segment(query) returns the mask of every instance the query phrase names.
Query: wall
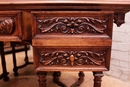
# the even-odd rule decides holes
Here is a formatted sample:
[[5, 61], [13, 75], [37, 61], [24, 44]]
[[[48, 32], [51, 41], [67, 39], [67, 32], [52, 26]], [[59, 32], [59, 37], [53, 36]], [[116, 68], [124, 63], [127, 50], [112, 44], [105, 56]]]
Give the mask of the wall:
[[124, 24], [119, 27], [116, 26], [116, 24], [114, 24], [113, 29], [114, 29], [113, 32], [113, 38], [112, 49], [111, 58], [111, 62], [110, 71], [108, 72], [106, 72], [106, 74], [114, 77], [124, 81], [130, 83], [130, 12], [128, 12], [125, 17], [125, 24]]

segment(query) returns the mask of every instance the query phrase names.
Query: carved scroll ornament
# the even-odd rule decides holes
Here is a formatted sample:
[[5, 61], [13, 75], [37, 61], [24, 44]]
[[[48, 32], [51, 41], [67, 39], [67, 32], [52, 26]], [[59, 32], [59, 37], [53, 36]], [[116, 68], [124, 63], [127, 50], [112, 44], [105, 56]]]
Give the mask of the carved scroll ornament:
[[38, 51], [39, 55], [39, 59], [40, 63], [46, 66], [57, 65], [70, 66], [74, 66], [89, 65], [96, 65], [100, 66], [104, 64], [105, 60], [105, 52], [100, 52], [100, 53], [88, 51], [63, 51], [47, 52], [42, 52]]
[[13, 20], [12, 19], [8, 19], [6, 20], [0, 21], [0, 34], [3, 34], [1, 35], [6, 34], [11, 34], [13, 29]]
[[40, 33], [55, 32], [60, 32], [66, 34], [78, 34], [87, 32], [88, 33], [96, 33], [103, 34], [106, 29], [107, 29], [107, 25], [105, 24], [107, 20], [106, 18], [106, 20], [102, 20], [96, 19], [89, 17], [56, 17], [58, 18], [43, 19], [39, 19], [38, 17], [37, 21], [38, 19], [38, 29], [42, 32]]

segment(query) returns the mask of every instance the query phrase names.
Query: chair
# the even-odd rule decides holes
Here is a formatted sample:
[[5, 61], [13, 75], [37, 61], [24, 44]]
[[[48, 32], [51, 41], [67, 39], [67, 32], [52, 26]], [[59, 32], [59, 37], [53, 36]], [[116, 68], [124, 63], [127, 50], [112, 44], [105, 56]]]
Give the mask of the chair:
[[7, 72], [6, 65], [5, 57], [4, 48], [4, 42], [0, 42], [0, 47], [1, 59], [2, 69], [3, 71], [1, 75], [0, 74], [0, 79], [4, 78], [3, 79], [4, 81], [8, 81], [9, 79], [8, 74], [10, 73]]
[[[33, 62], [29, 62], [28, 57], [27, 51], [31, 48], [30, 47], [29, 43], [25, 42], [18, 43], [16, 42], [11, 42], [12, 51], [13, 61], [13, 66], [14, 76], [18, 76], [18, 69], [24, 68], [25, 67], [29, 64], [33, 64]], [[25, 60], [24, 58], [25, 63], [23, 65], [17, 66], [16, 53], [17, 49], [16, 51], [17, 47], [18, 46], [24, 46], [25, 56]]]
[[[18, 69], [20, 69], [28, 65], [29, 64], [34, 64], [31, 62], [29, 62], [28, 57], [27, 51], [30, 49], [30, 45], [27, 43], [23, 42], [19, 43], [17, 42], [13, 42], [9, 43], [9, 41], [6, 45], [5, 42], [0, 42], [0, 48], [1, 58], [2, 70], [2, 74], [0, 75], [0, 79], [4, 79], [2, 80], [7, 81], [9, 80], [8, 74], [10, 73], [8, 72], [7, 71], [6, 64], [5, 55], [8, 54], [12, 53], [13, 61], [13, 66], [14, 76], [18, 76]], [[20, 52], [21, 51], [25, 51], [25, 60], [24, 58], [25, 63], [23, 65], [19, 66], [17, 66], [16, 53], [16, 52]]]

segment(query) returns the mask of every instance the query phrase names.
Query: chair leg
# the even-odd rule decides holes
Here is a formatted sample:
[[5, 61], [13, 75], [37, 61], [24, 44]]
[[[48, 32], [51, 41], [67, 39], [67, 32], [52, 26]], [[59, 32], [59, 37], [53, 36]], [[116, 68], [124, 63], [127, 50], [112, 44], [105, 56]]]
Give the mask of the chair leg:
[[28, 58], [27, 49], [28, 51], [27, 45], [24, 45], [25, 51], [24, 49], [25, 53], [25, 60], [24, 58], [25, 63], [23, 65], [17, 66], [16, 56], [16, 52], [15, 48], [16, 44], [19, 44], [15, 42], [11, 42], [12, 51], [13, 59], [13, 63], [14, 69], [13, 67], [14, 75], [14, 76], [18, 76], [18, 69], [24, 68], [25, 67], [29, 64], [33, 64], [33, 62], [29, 62]]
[[28, 55], [28, 51], [27, 53], [28, 50], [27, 45], [24, 45], [25, 49], [25, 59], [24, 60], [26, 65], [31, 64], [33, 64], [33, 62], [29, 62]]
[[24, 45], [25, 51], [24, 49], [25, 53], [25, 60], [24, 58], [25, 63], [23, 65], [19, 66], [17, 66], [17, 69], [20, 69], [25, 67], [29, 64], [33, 64], [33, 62], [29, 62], [28, 58], [27, 49], [28, 51], [27, 45]]
[[0, 42], [0, 48], [1, 56], [1, 60], [3, 72], [0, 76], [0, 79], [4, 78], [3, 79], [4, 81], [8, 81], [9, 79], [8, 74], [10, 73], [7, 72], [6, 65], [5, 57], [4, 48], [4, 42]]
[[13, 65], [14, 69], [13, 67], [14, 75], [14, 76], [18, 76], [18, 71], [16, 58], [15, 49], [16, 43], [12, 42], [11, 43], [12, 51], [13, 61]]
[[29, 62], [27, 52], [27, 45], [24, 45], [25, 49], [25, 60], [24, 58], [25, 63], [28, 63]]

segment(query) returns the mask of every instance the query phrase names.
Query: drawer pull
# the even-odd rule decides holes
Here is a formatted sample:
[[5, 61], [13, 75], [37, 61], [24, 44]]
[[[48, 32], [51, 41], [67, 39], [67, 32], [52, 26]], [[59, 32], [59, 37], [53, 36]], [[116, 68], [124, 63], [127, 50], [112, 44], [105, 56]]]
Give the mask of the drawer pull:
[[70, 55], [71, 66], [75, 65], [74, 64], [74, 59], [75, 61], [74, 55]]
[[98, 33], [103, 34], [107, 28], [107, 18], [103, 20], [98, 19], [89, 17], [58, 17], [54, 18], [42, 19], [37, 18], [38, 24], [38, 28], [41, 32], [42, 33], [54, 32], [58, 32], [66, 34], [78, 34], [87, 32], [88, 33]]
[[0, 34], [11, 34], [13, 30], [13, 20], [11, 19], [6, 19], [8, 20], [1, 21], [0, 24]]

